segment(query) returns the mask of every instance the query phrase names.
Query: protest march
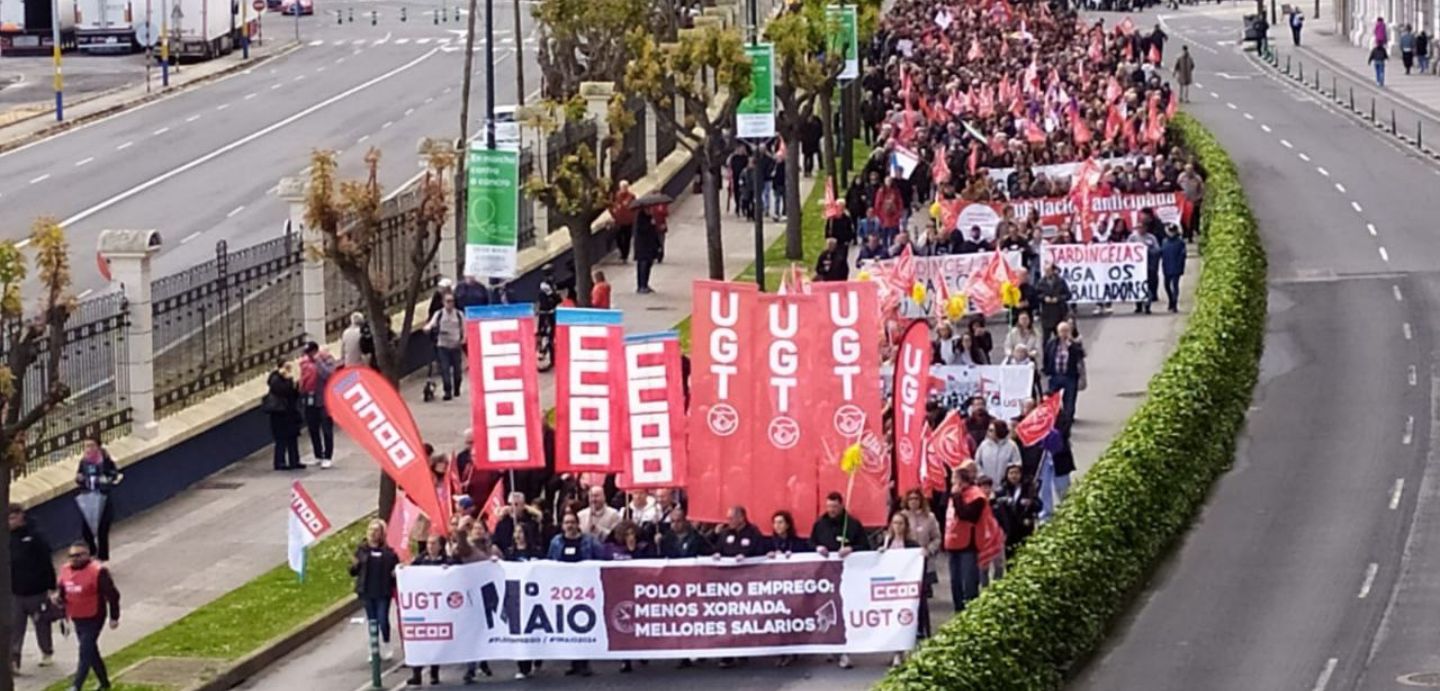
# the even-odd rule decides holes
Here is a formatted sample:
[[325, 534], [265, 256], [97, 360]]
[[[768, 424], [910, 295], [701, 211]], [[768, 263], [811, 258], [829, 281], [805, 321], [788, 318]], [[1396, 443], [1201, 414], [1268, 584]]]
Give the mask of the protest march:
[[[670, 660], [682, 667], [769, 655], [788, 666], [799, 655], [829, 655], [847, 669], [853, 653], [890, 653], [893, 665], [933, 630], [929, 602], [943, 579], [957, 612], [1004, 572], [1006, 560], [1064, 499], [1075, 462], [1069, 439], [1088, 377], [1079, 305], [1105, 315], [1118, 303], [1148, 314], [1165, 286], [1169, 310], [1178, 310], [1179, 283], [1204, 184], [1188, 154], [1171, 144], [1165, 127], [1179, 100], [1161, 75], [1164, 33], [1082, 18], [1062, 2], [898, 0], [879, 23], [861, 61], [862, 119], [872, 155], [843, 196], [829, 191], [824, 208], [827, 244], [810, 276], [793, 266], [776, 293], [741, 282], [693, 280], [689, 332], [627, 333], [621, 310], [562, 307], [553, 311], [554, 410], [542, 410], [536, 309], [525, 303], [463, 308], [463, 355], [471, 424], [465, 447], [450, 455], [423, 442], [411, 411], [391, 383], [365, 366], [341, 368], [322, 394], [335, 423], [367, 450], [400, 490], [392, 515], [373, 522], [351, 565], [357, 592], [384, 645], [401, 640], [416, 685], [426, 667], [464, 664], [467, 682], [507, 659], [527, 678], [550, 660], [565, 661], [566, 674], [589, 676], [592, 661]], [[735, 145], [745, 159], [775, 156], [772, 144]]]

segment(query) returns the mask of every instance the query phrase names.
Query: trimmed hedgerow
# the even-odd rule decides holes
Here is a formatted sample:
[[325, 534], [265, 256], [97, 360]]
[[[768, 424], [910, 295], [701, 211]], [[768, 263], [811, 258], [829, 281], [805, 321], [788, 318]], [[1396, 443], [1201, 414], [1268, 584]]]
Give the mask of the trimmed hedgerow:
[[1176, 348], [1150, 383], [1147, 397], [1097, 463], [1072, 489], [1055, 517], [1030, 538], [1007, 573], [880, 683], [879, 688], [892, 691], [915, 689], [1054, 689], [1102, 642], [1112, 621], [1124, 610], [1171, 543], [1189, 526], [1215, 478], [1229, 466], [1257, 378], [1266, 310], [1266, 257], [1234, 166], [1216, 140], [1192, 118], [1181, 113], [1172, 124], [1172, 131], [1196, 157], [1208, 178], [1201, 218], [1203, 264], [1194, 308]]

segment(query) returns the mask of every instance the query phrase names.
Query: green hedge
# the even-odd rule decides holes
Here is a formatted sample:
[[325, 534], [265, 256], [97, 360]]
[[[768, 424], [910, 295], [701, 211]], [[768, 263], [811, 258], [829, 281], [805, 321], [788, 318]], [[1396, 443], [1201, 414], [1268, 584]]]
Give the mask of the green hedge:
[[1181, 113], [1171, 126], [1185, 148], [1195, 153], [1208, 179], [1201, 222], [1204, 261], [1194, 310], [1175, 350], [1149, 385], [1148, 396], [1098, 462], [1074, 488], [1053, 519], [1031, 537], [1005, 577], [925, 643], [915, 656], [880, 682], [880, 689], [1055, 689], [1103, 641], [1112, 622], [1126, 608], [1173, 541], [1186, 530], [1217, 475], [1229, 466], [1257, 378], [1266, 310], [1266, 258], [1233, 163], [1211, 135], [1192, 118]]

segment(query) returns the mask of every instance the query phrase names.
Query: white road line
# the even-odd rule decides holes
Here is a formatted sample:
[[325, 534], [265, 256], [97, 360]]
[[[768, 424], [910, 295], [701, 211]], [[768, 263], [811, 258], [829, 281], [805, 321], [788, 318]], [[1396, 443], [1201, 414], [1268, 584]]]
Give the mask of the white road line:
[[1194, 84], [1195, 88], [1199, 89], [1203, 89], [1203, 84], [1199, 83], [1200, 82], [1195, 82]]
[[258, 94], [254, 92], [247, 94], [244, 98], [245, 100], [249, 100], [254, 98], [258, 96]]
[[1323, 176], [1328, 177], [1331, 175], [1324, 167], [1317, 166], [1316, 170]]
[[1382, 246], [1377, 249], [1382, 260], [1388, 263], [1389, 259], [1388, 252], [1385, 247]]
[[1392, 285], [1393, 294], [1396, 301], [1401, 303], [1403, 300], [1403, 296], [1400, 287], [1397, 285]]
[[1378, 564], [1373, 562], [1366, 567], [1365, 576], [1358, 594], [1358, 599], [1365, 599], [1370, 592], [1376, 576], [1378, 572]]
[[362, 46], [366, 43], [366, 39], [358, 39], [353, 41], [352, 40], [352, 45], [357, 46]]
[[1212, 98], [1218, 99], [1219, 97], [1218, 93], [1212, 91], [1208, 94], [1212, 96]]
[[194, 122], [200, 119], [201, 115], [197, 114], [186, 118], [185, 122], [190, 123]]
[[1342, 194], [1346, 194], [1346, 189], [1343, 184], [1337, 182], [1334, 186], [1335, 186], [1336, 190]]
[[1293, 145], [1289, 141], [1285, 139], [1281, 139], [1280, 142], [1282, 145], [1288, 149], [1293, 148]]
[[382, 38], [374, 42], [374, 45], [382, 45], [388, 43], [390, 39], [392, 34], [388, 31], [387, 34]]
[[431, 39], [427, 37], [425, 38], [419, 38], [415, 40], [416, 44], [420, 45], [424, 45], [428, 44], [431, 40]]
[[1269, 133], [1273, 130], [1267, 125], [1262, 123], [1261, 127], [1262, 131], [1267, 132], [1265, 133]]
[[1248, 113], [1245, 114], [1245, 119], [1248, 120], [1254, 120], [1255, 116]]
[[1299, 158], [1303, 161], [1308, 162], [1311, 160], [1309, 156], [1302, 152], [1297, 154]]
[[316, 68], [316, 73], [321, 73], [325, 71], [326, 67], [322, 65]]
[[277, 83], [270, 86], [271, 90], [276, 90], [280, 89], [283, 85], [279, 83]]
[[1357, 202], [1351, 200], [1351, 205], [1354, 210], [1358, 213], [1363, 213], [1363, 207]]
[[82, 300], [87, 297], [95, 291], [92, 289], [86, 289], [77, 295], [77, 300]]
[[1367, 223], [1366, 226], [1368, 233], [1373, 236], [1377, 236], [1377, 231], [1375, 227], [1372, 223]]
[[306, 108], [292, 115], [223, 146], [211, 152], [124, 191], [82, 211], [61, 222], [62, 227], [69, 226], [162, 183], [285, 127], [326, 107], [330, 106], [412, 68], [434, 55], [439, 49], [433, 49], [410, 61]]
[[305, 79], [305, 77], [302, 73], [301, 75], [297, 75], [291, 80], [296, 82], [301, 81]]
[[1413, 333], [1411, 325], [1409, 322], [1404, 322], [1402, 325], [1402, 332], [1406, 341], [1413, 340]]
[[240, 213], [245, 207], [244, 205], [241, 205], [227, 213], [226, 218], [231, 218]]
[[408, 38], [399, 38], [394, 41], [398, 45], [403, 45], [409, 43], [410, 39]]
[[37, 184], [46, 180], [51, 176], [47, 173], [35, 178], [30, 180], [28, 184]]
[[1407, 416], [1404, 431], [1402, 438], [1402, 445], [1410, 445], [1413, 440], [1414, 420], [1414, 416]]
[[1229, 109], [1234, 110], [1238, 108], [1237, 107], [1233, 102], [1227, 102], [1226, 105]]
[[195, 231], [182, 239], [181, 242], [182, 245], [187, 243], [197, 238], [201, 235], [201, 231]]
[[427, 97], [423, 103], [428, 104], [434, 101], [434, 97]]
[[446, 87], [446, 88], [442, 90], [442, 94], [447, 94], [451, 92], [452, 91], [452, 87]]
[[[381, 129], [386, 129], [391, 126], [393, 125], [393, 121], [388, 121], [383, 124]], [[488, 138], [488, 133], [487, 136]]]
[[77, 167], [83, 166], [93, 161], [95, 157], [88, 157], [76, 162], [74, 165]]
[[324, 40], [313, 40], [307, 44], [312, 47], [319, 46], [324, 44]]
[[1338, 659], [1332, 657], [1327, 660], [1324, 667], [1321, 672], [1312, 691], [1325, 691], [1338, 663]]
[[159, 136], [164, 134], [171, 129], [168, 127], [163, 127], [152, 132], [152, 136]]
[[1407, 371], [1407, 382], [1410, 387], [1416, 386], [1417, 382], [1417, 368], [1414, 364], [1408, 366]]
[[[356, 143], [359, 144], [363, 143], [369, 139], [370, 135], [366, 134], [368, 135], [364, 135], [357, 139]], [[487, 136], [488, 138], [488, 133]]]
[[404, 116], [408, 116], [414, 113], [415, 108], [409, 108], [404, 112]]
[[126, 149], [133, 145], [133, 141], [128, 141], [121, 144], [116, 147], [117, 151]]
[[334, 61], [334, 64], [338, 65], [343, 63], [345, 60], [344, 56]]
[[222, 111], [229, 108], [230, 104], [226, 103], [228, 104], [222, 104], [216, 107], [217, 112], [218, 111]]
[[1394, 484], [1389, 502], [1389, 510], [1397, 510], [1403, 494], [1404, 482], [1404, 478], [1397, 478]]

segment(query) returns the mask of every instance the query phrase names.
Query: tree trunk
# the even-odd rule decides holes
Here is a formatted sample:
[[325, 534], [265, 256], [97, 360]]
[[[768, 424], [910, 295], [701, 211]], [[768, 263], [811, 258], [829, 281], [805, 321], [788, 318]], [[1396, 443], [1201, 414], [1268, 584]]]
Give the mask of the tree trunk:
[[[405, 357], [405, 344], [400, 342], [390, 327], [389, 316], [376, 295], [376, 300], [366, 300], [367, 306], [366, 312], [371, 324], [372, 336], [374, 342], [376, 368], [386, 379], [399, 388]], [[388, 521], [396, 499], [396, 485], [387, 473], [381, 473], [377, 496], [377, 505], [378, 517]], [[375, 291], [372, 285], [368, 290]]]
[[[468, 150], [468, 128], [469, 108], [472, 84], [473, 60], [475, 41], [475, 18], [477, 6], [477, 0], [469, 0], [461, 101], [458, 147], [455, 164], [454, 195], [455, 199], [455, 229], [457, 238], [465, 239], [467, 231], [467, 217], [468, 194], [466, 169]], [[465, 261], [463, 251], [457, 253], [458, 259], [455, 269], [458, 275], [463, 274]], [[382, 518], [388, 517], [388, 513], [381, 513]], [[451, 267], [441, 267], [443, 272]]]
[[[0, 599], [0, 636], [0, 649], [8, 657], [13, 633], [9, 626], [14, 605], [13, 598], [9, 596], [13, 585], [11, 571], [9, 567], [12, 557], [10, 550], [10, 530], [7, 521], [0, 530], [0, 564], [7, 565], [0, 569], [0, 594], [5, 594]], [[11, 499], [12, 466], [7, 463], [0, 463], [0, 472], [4, 472], [4, 477], [0, 479], [0, 506], [8, 507]], [[13, 691], [14, 686], [13, 669], [7, 662], [0, 671], [0, 691]]]
[[589, 307], [591, 294], [593, 288], [592, 271], [593, 266], [591, 229], [588, 225], [583, 223], [583, 217], [572, 217], [567, 224], [572, 244], [572, 253], [575, 267], [576, 303], [582, 307]]
[[822, 139], [822, 157], [827, 177], [835, 179], [837, 175], [836, 146], [836, 135], [834, 126], [833, 105], [833, 89], [824, 89], [817, 99], [820, 108], [823, 132]]
[[[523, 50], [517, 57], [515, 63], [517, 86], [517, 106], [526, 106], [525, 100], [526, 94], [524, 71], [525, 56]], [[522, 33], [522, 17], [520, 0], [512, 0], [514, 30], [512, 34], [517, 44], [523, 46], [525, 37]]]
[[725, 280], [724, 256], [720, 196], [720, 181], [722, 174], [723, 158], [719, 164], [712, 162], [715, 157], [707, 155], [702, 157], [702, 195], [704, 208], [708, 257], [708, 275], [711, 280]]
[[791, 260], [803, 260], [802, 213], [800, 195], [801, 142], [797, 136], [794, 141], [786, 140], [785, 171], [785, 208], [787, 213], [786, 224], [786, 257]]

